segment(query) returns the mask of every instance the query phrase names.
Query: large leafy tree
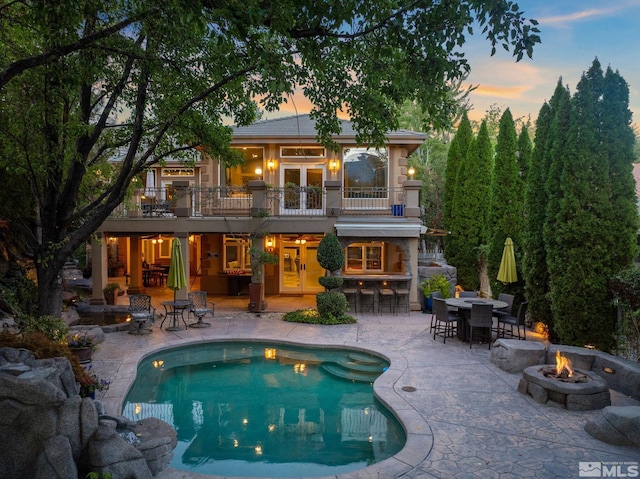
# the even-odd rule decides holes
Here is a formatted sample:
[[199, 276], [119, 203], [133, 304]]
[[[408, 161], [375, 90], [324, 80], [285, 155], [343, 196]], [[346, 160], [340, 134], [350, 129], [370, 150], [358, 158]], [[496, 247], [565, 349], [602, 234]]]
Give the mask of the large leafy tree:
[[[298, 87], [311, 102], [320, 140], [331, 146], [330, 136], [339, 130], [338, 111], [348, 112], [359, 134], [356, 140], [364, 144], [383, 144], [385, 132], [398, 126], [396, 105], [414, 98], [436, 126], [445, 120], [456, 105], [448, 86], [469, 70], [461, 48], [474, 23], [478, 21], [493, 50], [498, 46], [512, 47], [516, 60], [530, 54], [539, 39], [534, 20], [527, 20], [514, 2], [505, 0], [409, 1], [384, 2], [285, 0], [276, 2], [251, 0], [218, 2], [206, 0], [192, 2], [135, 0], [128, 2], [96, 2], [89, 0], [60, 0], [56, 2], [8, 2], [0, 6], [0, 163], [32, 199], [30, 210], [1, 212], [25, 230], [26, 248], [36, 260], [40, 313], [57, 313], [61, 308], [59, 273], [67, 257], [92, 234], [123, 199], [132, 180], [152, 164], [180, 154], [192, 159], [193, 148], [202, 145], [225, 162], [237, 161], [227, 149], [231, 133], [222, 120], [229, 117], [240, 126], [254, 121], [259, 107], [275, 111]], [[112, 168], [107, 160], [117, 155], [120, 161]]]

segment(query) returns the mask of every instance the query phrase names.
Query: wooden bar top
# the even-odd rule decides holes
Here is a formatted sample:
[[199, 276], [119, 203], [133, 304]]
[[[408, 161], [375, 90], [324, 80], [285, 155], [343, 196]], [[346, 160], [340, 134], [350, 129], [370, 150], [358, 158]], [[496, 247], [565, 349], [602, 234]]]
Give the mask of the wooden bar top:
[[342, 276], [344, 280], [372, 281], [408, 281], [412, 279], [412, 275], [400, 274], [346, 274]]

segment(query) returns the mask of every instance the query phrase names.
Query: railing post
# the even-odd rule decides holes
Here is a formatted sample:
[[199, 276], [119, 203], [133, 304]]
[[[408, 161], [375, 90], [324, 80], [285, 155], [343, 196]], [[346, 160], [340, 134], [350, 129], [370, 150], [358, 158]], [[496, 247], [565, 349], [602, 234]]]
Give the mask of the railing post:
[[342, 211], [341, 185], [341, 181], [337, 180], [325, 180], [326, 200], [326, 216], [331, 217], [337, 217], [341, 215]]
[[190, 212], [190, 208], [189, 181], [173, 181], [172, 184], [176, 191], [176, 204], [174, 210], [175, 216], [180, 217], [188, 217]]
[[419, 203], [419, 193], [422, 186], [422, 181], [418, 180], [405, 180], [404, 185], [406, 200], [405, 210], [404, 213], [405, 217], [420, 218], [421, 214], [421, 211]]
[[266, 213], [266, 183], [261, 180], [250, 180], [248, 183], [248, 187], [251, 193], [251, 208], [250, 213], [252, 217], [264, 217]]

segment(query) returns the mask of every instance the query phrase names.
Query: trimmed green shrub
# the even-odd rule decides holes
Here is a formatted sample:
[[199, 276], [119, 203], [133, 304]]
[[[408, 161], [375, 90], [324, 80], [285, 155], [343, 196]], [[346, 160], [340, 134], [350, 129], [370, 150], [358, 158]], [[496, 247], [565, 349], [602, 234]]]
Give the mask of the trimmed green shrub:
[[334, 233], [329, 233], [320, 241], [317, 252], [317, 258], [318, 262], [323, 268], [332, 273], [336, 271], [341, 270], [344, 264], [344, 255], [342, 247], [337, 237]]
[[289, 322], [312, 324], [336, 325], [341, 324], [352, 324], [357, 322], [356, 319], [348, 315], [343, 315], [339, 317], [336, 317], [332, 315], [321, 315], [316, 309], [307, 309], [303, 310], [298, 310], [287, 313], [283, 316], [283, 320]]
[[331, 315], [337, 317], [343, 316], [348, 307], [348, 303], [344, 294], [340, 292], [323, 292], [316, 295], [316, 303], [318, 311], [320, 315]]
[[326, 276], [318, 278], [318, 282], [327, 290], [335, 289], [340, 287], [343, 283], [343, 278], [339, 276]]

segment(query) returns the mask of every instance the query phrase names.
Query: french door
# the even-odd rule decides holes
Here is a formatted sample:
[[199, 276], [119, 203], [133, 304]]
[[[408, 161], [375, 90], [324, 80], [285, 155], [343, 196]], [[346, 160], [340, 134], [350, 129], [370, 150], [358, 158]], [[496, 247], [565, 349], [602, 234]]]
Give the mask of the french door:
[[285, 164], [281, 166], [281, 184], [284, 186], [283, 197], [280, 203], [280, 214], [285, 215], [308, 214], [323, 214], [324, 208], [324, 201], [323, 188], [325, 173], [325, 166], [321, 164], [313, 165], [289, 165]]
[[319, 264], [317, 258], [317, 253], [319, 241], [315, 240], [309, 240], [299, 239], [294, 241], [283, 241], [281, 247], [280, 275], [281, 281], [281, 286], [280, 291], [284, 293], [288, 292], [290, 293], [311, 294], [319, 292], [324, 289], [318, 282], [318, 278], [324, 274], [324, 270]]

